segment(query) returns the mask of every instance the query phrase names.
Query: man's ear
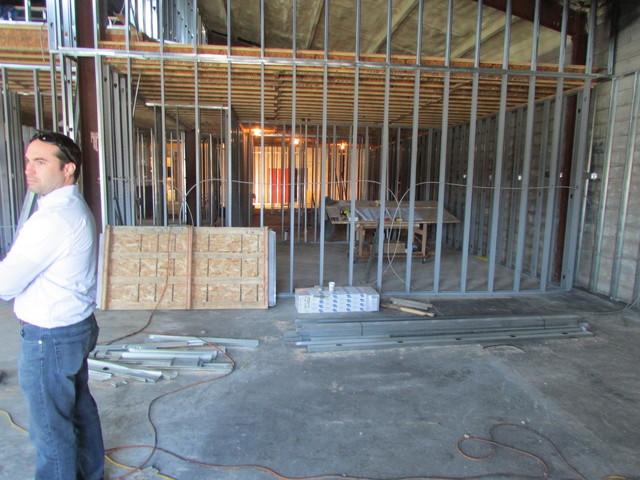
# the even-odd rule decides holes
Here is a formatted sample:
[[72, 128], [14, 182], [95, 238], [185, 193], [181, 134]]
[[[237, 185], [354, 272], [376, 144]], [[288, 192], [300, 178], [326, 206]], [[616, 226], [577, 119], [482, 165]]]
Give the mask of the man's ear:
[[65, 176], [69, 176], [73, 178], [77, 167], [75, 163], [71, 162], [69, 162], [64, 165], [64, 170]]

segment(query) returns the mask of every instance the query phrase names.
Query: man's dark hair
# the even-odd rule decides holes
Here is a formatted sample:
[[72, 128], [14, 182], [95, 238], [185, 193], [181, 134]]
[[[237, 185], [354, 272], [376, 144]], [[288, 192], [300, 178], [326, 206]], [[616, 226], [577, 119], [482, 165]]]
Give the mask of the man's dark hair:
[[38, 130], [31, 138], [31, 142], [38, 140], [58, 146], [58, 152], [56, 156], [60, 159], [63, 164], [70, 163], [75, 164], [76, 168], [74, 174], [74, 181], [78, 180], [80, 173], [80, 169], [82, 162], [82, 156], [80, 148], [78, 146], [72, 139], [65, 135], [57, 132], [42, 130]]

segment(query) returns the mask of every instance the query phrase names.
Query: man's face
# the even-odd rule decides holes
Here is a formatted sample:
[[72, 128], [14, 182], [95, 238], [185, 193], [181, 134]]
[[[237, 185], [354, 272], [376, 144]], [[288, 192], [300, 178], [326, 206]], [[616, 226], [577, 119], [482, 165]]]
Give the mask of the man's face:
[[56, 145], [38, 140], [34, 140], [29, 145], [25, 154], [25, 172], [27, 184], [29, 190], [39, 195], [46, 195], [52, 191], [66, 185], [71, 185], [75, 183], [74, 174], [76, 166], [70, 162], [65, 164], [57, 157], [58, 149]]

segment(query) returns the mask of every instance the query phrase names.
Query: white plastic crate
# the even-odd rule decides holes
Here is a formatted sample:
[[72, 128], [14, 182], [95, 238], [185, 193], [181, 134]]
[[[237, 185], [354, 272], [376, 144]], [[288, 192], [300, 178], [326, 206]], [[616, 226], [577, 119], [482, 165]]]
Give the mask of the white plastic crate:
[[379, 295], [377, 291], [369, 286], [364, 287], [335, 287], [332, 292], [327, 288], [316, 287], [310, 288], [299, 288], [295, 290], [295, 299], [296, 309], [298, 313], [310, 313], [371, 312], [379, 310]]

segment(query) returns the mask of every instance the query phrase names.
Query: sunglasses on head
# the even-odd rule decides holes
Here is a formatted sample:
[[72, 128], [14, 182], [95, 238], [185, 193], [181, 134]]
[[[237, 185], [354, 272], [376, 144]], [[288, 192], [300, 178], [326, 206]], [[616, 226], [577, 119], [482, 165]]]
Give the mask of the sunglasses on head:
[[68, 160], [70, 162], [79, 166], [81, 151], [75, 142], [65, 135], [56, 132], [44, 131], [38, 131], [31, 137], [31, 141], [38, 140], [51, 144], [56, 145]]

